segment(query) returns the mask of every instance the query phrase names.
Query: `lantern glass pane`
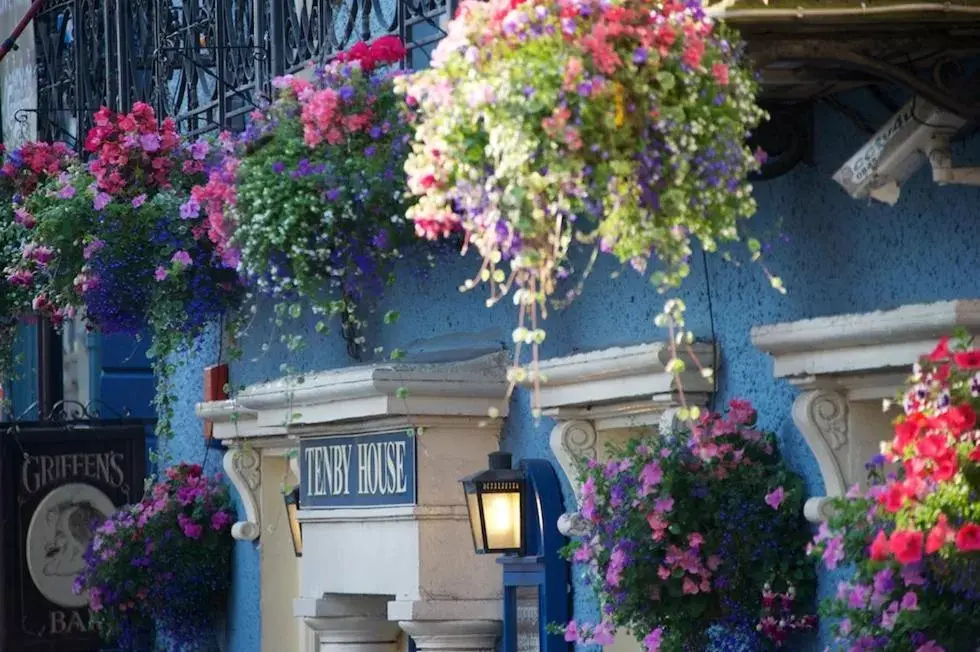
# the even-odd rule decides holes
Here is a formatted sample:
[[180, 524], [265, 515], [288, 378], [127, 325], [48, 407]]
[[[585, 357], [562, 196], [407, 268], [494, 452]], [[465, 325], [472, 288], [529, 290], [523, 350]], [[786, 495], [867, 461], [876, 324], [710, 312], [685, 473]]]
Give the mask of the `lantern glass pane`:
[[518, 490], [509, 492], [497, 492], [480, 494], [483, 504], [488, 549], [495, 550], [518, 550], [521, 546], [521, 529], [522, 525], [521, 502], [521, 492]]
[[474, 492], [466, 492], [468, 512], [473, 540], [474, 546], [477, 553], [481, 553], [485, 552], [485, 545], [482, 537], [478, 499], [478, 495]]

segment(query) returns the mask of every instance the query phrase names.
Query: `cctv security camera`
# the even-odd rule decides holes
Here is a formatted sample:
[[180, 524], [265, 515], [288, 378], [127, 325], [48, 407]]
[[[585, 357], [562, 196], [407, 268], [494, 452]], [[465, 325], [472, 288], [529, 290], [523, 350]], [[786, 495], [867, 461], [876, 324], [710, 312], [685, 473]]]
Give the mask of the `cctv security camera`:
[[953, 183], [980, 186], [980, 168], [953, 168], [949, 144], [951, 139], [967, 122], [964, 118], [934, 105], [920, 97], [914, 97], [876, 133], [868, 143], [839, 169], [833, 178], [855, 199], [870, 198], [893, 206], [898, 201], [901, 184], [906, 181], [928, 160], [932, 165], [934, 182], [942, 185]]

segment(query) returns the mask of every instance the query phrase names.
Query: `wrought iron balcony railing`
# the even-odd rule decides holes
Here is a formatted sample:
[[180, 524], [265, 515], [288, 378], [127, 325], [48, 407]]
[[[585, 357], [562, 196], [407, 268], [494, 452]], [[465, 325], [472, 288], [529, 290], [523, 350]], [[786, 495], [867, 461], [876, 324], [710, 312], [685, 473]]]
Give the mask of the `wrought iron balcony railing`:
[[444, 35], [444, 28], [456, 0], [57, 0], [47, 3], [34, 22], [38, 62], [38, 137], [68, 140], [78, 145], [78, 135], [86, 132], [94, 112], [103, 105], [125, 110], [137, 99], [151, 103], [160, 115], [174, 116], [184, 134], [204, 133], [221, 129], [242, 130], [247, 113], [259, 103], [273, 77], [300, 70], [313, 62], [323, 61], [357, 42], [386, 34], [401, 35], [409, 51], [404, 65], [423, 68], [436, 42]]

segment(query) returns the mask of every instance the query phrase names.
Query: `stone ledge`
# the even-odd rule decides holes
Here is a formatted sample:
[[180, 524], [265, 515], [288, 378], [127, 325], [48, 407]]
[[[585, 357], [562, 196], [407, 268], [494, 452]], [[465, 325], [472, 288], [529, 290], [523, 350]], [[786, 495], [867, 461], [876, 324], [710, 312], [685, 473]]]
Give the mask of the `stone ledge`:
[[893, 310], [833, 316], [755, 327], [750, 334], [755, 347], [774, 357], [774, 376], [787, 380], [804, 390], [795, 400], [792, 413], [794, 423], [803, 436], [819, 465], [826, 495], [811, 497], [805, 507], [805, 517], [815, 522], [828, 518], [829, 498], [843, 496], [851, 485], [865, 482], [864, 463], [878, 451], [879, 442], [888, 439], [891, 415], [884, 413], [878, 401], [896, 396], [914, 363], [932, 350], [941, 336], [951, 334], [954, 329], [980, 330], [980, 300], [958, 300], [903, 306]]

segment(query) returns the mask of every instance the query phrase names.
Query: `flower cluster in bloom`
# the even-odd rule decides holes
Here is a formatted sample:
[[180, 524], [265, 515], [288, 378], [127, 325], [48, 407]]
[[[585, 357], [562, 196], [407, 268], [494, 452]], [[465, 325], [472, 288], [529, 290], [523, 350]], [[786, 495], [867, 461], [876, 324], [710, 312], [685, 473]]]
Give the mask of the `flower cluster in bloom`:
[[784, 645], [793, 633], [814, 628], [816, 624], [816, 617], [811, 614], [801, 615], [797, 613], [795, 588], [791, 584], [784, 593], [775, 593], [768, 583], [763, 588], [762, 598], [763, 614], [757, 628], [765, 637], [778, 645]]
[[0, 145], [0, 153], [5, 154], [0, 170], [0, 379], [7, 379], [13, 365], [13, 342], [16, 324], [20, 318], [30, 313], [32, 308], [30, 288], [33, 282], [33, 272], [19, 267], [22, 256], [27, 255], [44, 265], [50, 262], [50, 252], [45, 249], [29, 246], [30, 232], [36, 221], [23, 207], [24, 200], [42, 183], [65, 172], [74, 159], [74, 155], [64, 143], [29, 142], [6, 153]]
[[191, 642], [210, 618], [217, 604], [230, 585], [230, 567], [233, 542], [229, 531], [234, 518], [229, 492], [218, 476], [206, 476], [199, 465], [183, 464], [166, 469], [164, 478], [150, 489], [140, 503], [123, 509], [96, 527], [85, 557], [86, 567], [73, 584], [76, 594], [87, 593], [93, 623], [105, 641], [129, 641], [140, 630], [152, 622], [163, 628], [180, 643]]
[[[85, 138], [84, 147], [93, 157], [87, 166], [94, 177], [98, 191], [113, 196], [126, 193], [135, 194], [171, 187], [171, 173], [178, 161], [177, 155], [181, 140], [177, 133], [174, 120], [170, 117], [158, 124], [153, 110], [147, 103], [137, 102], [130, 113], [118, 114], [105, 107], [94, 114], [94, 125]], [[194, 174], [202, 171], [205, 152], [199, 158], [192, 157], [184, 161], [184, 173]], [[108, 198], [104, 198], [98, 193], [97, 202], [108, 202]]]
[[[568, 547], [569, 558], [585, 569], [585, 577], [600, 599], [602, 618], [598, 624], [569, 623], [564, 629], [565, 640], [608, 645], [620, 628], [641, 639], [647, 651], [709, 650], [709, 637], [720, 637], [711, 625], [734, 630], [745, 624], [745, 614], [756, 614], [753, 627], [762, 633], [753, 649], [762, 650], [783, 645], [792, 631], [814, 627], [815, 618], [797, 614], [796, 592], [801, 590], [804, 603], [811, 596], [815, 578], [802, 553], [806, 534], [802, 517], [802, 482], [778, 459], [772, 436], [755, 429], [755, 411], [745, 401], [732, 401], [727, 415], [704, 413], [685, 435], [634, 440], [602, 462], [591, 460], [586, 463], [580, 491], [580, 514], [589, 532]], [[772, 593], [772, 581], [787, 585], [781, 594]]]
[[409, 190], [420, 198], [408, 214], [420, 236], [434, 240], [460, 231], [484, 258], [480, 271], [463, 289], [485, 282], [491, 287], [491, 304], [516, 286], [514, 300], [521, 308], [521, 327], [513, 334], [518, 344], [538, 345], [545, 335], [538, 324], [559, 281], [571, 274], [567, 256], [573, 243], [589, 243], [646, 273], [650, 257], [660, 262], [651, 279], [661, 291], [678, 285], [686, 275], [694, 238], [709, 252], [720, 242], [737, 240], [739, 221], [756, 210], [746, 177], [759, 163], [743, 142], [764, 114], [755, 104], [756, 82], [743, 62], [740, 44], [705, 15], [700, 0], [627, 2], [620, 0], [465, 0], [434, 53], [431, 68], [401, 80], [398, 88], [414, 111], [415, 139], [406, 167]]
[[327, 319], [338, 316], [355, 333], [364, 327], [354, 308], [383, 292], [402, 247], [414, 240], [405, 215], [406, 206], [401, 177], [409, 140], [405, 115], [393, 90], [394, 73], [377, 67], [399, 61], [406, 52], [396, 37], [386, 37], [368, 45], [363, 43], [316, 72], [311, 81], [287, 75], [273, 80], [277, 96], [268, 107], [254, 112], [236, 152], [231, 152], [220, 167], [212, 171], [207, 183], [195, 188], [185, 209], [188, 214], [206, 213], [209, 235], [227, 262], [235, 261], [258, 292], [275, 300], [277, 318], [314, 315], [318, 331], [327, 328]]
[[64, 142], [49, 143], [45, 142], [28, 142], [9, 152], [0, 168], [0, 182], [10, 189], [12, 202], [18, 204], [48, 178], [57, 176], [66, 171], [69, 165], [75, 158], [74, 154]]
[[169, 434], [170, 394], [167, 390], [171, 355], [194, 340], [207, 323], [216, 320], [240, 301], [242, 290], [237, 271], [217, 242], [210, 217], [190, 208], [191, 187], [205, 183], [209, 173], [223, 164], [229, 148], [227, 136], [214, 143], [201, 139], [190, 141], [179, 138], [170, 119], [158, 124], [150, 106], [138, 102], [129, 114], [100, 110], [85, 141], [93, 156], [86, 165], [75, 164], [38, 187], [15, 212], [15, 219], [31, 223], [18, 260], [8, 272], [7, 280], [29, 291], [31, 310], [49, 317], [56, 324], [80, 312], [90, 328], [106, 333], [138, 334], [148, 326], [154, 335], [150, 350], [157, 373], [158, 433]]
[[855, 564], [857, 571], [852, 581], [841, 583], [837, 595], [824, 606], [826, 612], [838, 620], [835, 629], [842, 649], [896, 652], [933, 652], [972, 649], [980, 623], [980, 554], [980, 504], [976, 499], [980, 486], [980, 439], [975, 412], [980, 406], [980, 351], [970, 348], [970, 339], [963, 337], [954, 342], [944, 337], [934, 351], [917, 363], [900, 398], [902, 413], [895, 421], [893, 440], [883, 444], [882, 452], [866, 465], [873, 481], [867, 491], [854, 486], [845, 498], [833, 502], [835, 513], [828, 523], [822, 524], [809, 550], [831, 569], [843, 564]]

